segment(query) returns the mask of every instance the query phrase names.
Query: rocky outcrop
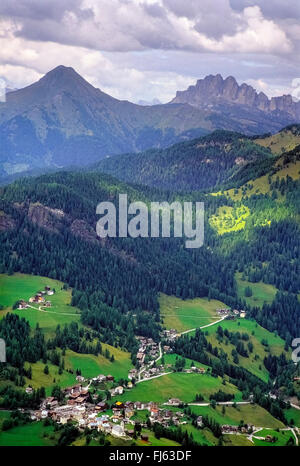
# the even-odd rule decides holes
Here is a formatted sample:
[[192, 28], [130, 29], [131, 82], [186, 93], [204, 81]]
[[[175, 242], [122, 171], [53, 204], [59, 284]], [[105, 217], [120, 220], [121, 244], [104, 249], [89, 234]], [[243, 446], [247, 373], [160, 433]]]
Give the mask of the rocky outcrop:
[[86, 241], [91, 242], [97, 242], [97, 237], [96, 230], [94, 229], [87, 223], [83, 220], [77, 219], [72, 222], [70, 229], [72, 233], [76, 236], [77, 236]]
[[28, 210], [28, 217], [32, 222], [40, 227], [56, 233], [60, 232], [62, 227], [64, 226], [66, 217], [63, 211], [58, 209], [53, 209], [42, 204], [38, 203], [30, 203]]
[[287, 114], [296, 120], [300, 120], [300, 102], [294, 102], [291, 95], [284, 95], [280, 97], [274, 97], [270, 99], [262, 92], [258, 93], [253, 87], [246, 84], [239, 85], [234, 77], [230, 76], [224, 80], [220, 74], [214, 75], [210, 75], [198, 81], [195, 86], [191, 86], [185, 91], [178, 91], [175, 98], [170, 103], [187, 104], [200, 108], [212, 108], [218, 105], [238, 105], [248, 107], [268, 113], [275, 112], [282, 112]]

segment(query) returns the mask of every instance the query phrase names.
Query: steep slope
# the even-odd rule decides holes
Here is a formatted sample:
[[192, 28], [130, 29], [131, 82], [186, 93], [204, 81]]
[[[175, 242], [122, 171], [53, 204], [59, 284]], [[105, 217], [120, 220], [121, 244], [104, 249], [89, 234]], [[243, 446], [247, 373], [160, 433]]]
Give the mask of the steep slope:
[[256, 143], [262, 146], [270, 149], [276, 155], [293, 150], [296, 146], [300, 145], [300, 125], [291, 125], [285, 128], [284, 128], [279, 132], [273, 135], [267, 135], [264, 137], [254, 139]]
[[248, 138], [240, 134], [223, 131], [217, 131], [209, 135], [184, 143], [177, 144], [166, 149], [152, 150], [137, 154], [129, 154], [106, 158], [97, 165], [98, 170], [111, 174], [122, 180], [172, 190], [200, 190], [214, 187], [218, 184], [226, 182], [246, 166], [259, 160], [267, 160], [272, 156], [270, 150], [256, 144]]

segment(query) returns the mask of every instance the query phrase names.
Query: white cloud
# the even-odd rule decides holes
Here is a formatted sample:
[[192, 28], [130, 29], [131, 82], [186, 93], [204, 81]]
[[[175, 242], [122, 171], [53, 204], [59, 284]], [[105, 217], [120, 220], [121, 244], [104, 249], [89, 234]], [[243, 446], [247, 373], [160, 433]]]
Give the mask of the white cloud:
[[[240, 70], [246, 68], [238, 57], [247, 56], [247, 61], [254, 63], [247, 70], [246, 78], [275, 80], [271, 75], [263, 76], [258, 60], [271, 63], [270, 67], [280, 74], [288, 73], [288, 59], [291, 73], [294, 69], [295, 53], [290, 33], [288, 36], [280, 24], [270, 17], [266, 18], [258, 6], [250, 6], [237, 10], [232, 8], [229, 0], [190, 0], [186, 2], [174, 0], [54, 0], [50, 3], [37, 0], [1, 0], [0, 13], [4, 19], [0, 23], [0, 75], [6, 76], [12, 86], [20, 87], [27, 84], [59, 64], [73, 67], [93, 84], [119, 98], [151, 100], [154, 96], [163, 101], [171, 100], [177, 89], [183, 89], [202, 76], [202, 71], [211, 72], [213, 63], [214, 72], [220, 72], [225, 75], [232, 74], [239, 78]], [[294, 38], [299, 35], [299, 25], [291, 23], [290, 30]], [[189, 66], [183, 67], [178, 55], [188, 57]], [[206, 65], [205, 60], [211, 65], [209, 70]], [[259, 68], [255, 76], [255, 67]], [[221, 68], [215, 69], [219, 63]]]

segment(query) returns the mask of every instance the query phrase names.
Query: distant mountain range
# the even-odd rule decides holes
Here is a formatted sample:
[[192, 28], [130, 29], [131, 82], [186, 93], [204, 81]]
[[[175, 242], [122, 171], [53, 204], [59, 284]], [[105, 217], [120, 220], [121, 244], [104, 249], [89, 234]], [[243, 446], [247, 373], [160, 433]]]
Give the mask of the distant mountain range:
[[[242, 112], [248, 110], [250, 116], [252, 112], [258, 111], [278, 118], [289, 115], [294, 121], [300, 121], [300, 102], [295, 102], [291, 95], [285, 95], [278, 97], [273, 97], [270, 99], [262, 92], [257, 93], [255, 89], [245, 83], [239, 86], [234, 77], [230, 76], [225, 79], [218, 73], [216, 76], [210, 75], [198, 81], [195, 86], [191, 86], [185, 91], [178, 91], [175, 98], [170, 102], [180, 104], [188, 104], [197, 108], [204, 109], [211, 109], [229, 112], [234, 117], [239, 110]], [[255, 117], [255, 112], [252, 116]]]
[[223, 79], [220, 75], [209, 76], [184, 92], [179, 92], [171, 103], [146, 106], [118, 100], [93, 87], [71, 68], [60, 66], [45, 75], [42, 79], [26, 88], [7, 93], [6, 102], [0, 104], [0, 179], [9, 176], [34, 170], [40, 170], [74, 166], [86, 166], [111, 155], [132, 152], [139, 152], [151, 148], [164, 148], [181, 141], [185, 141], [202, 136], [216, 129], [222, 129], [241, 132], [250, 135], [279, 131], [282, 127], [300, 120], [299, 103], [293, 102], [291, 95], [269, 100], [262, 93], [257, 94], [255, 90], [245, 84], [239, 87], [234, 78]]

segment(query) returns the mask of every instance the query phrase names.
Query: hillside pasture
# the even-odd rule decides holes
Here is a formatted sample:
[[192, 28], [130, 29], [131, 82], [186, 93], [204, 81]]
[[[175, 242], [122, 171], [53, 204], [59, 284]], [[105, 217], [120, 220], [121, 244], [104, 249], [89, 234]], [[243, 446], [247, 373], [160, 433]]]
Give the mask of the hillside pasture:
[[168, 296], [161, 293], [159, 297], [160, 311], [163, 322], [163, 326], [168, 329], [176, 329], [178, 333], [209, 324], [219, 320], [219, 317], [215, 311], [220, 308], [228, 308], [225, 304], [217, 300], [205, 298], [199, 298], [188, 300], [183, 300], [173, 296]]
[[190, 407], [193, 413], [203, 416], [207, 416], [222, 425], [230, 425], [237, 426], [242, 421], [247, 424], [257, 426], [263, 426], [276, 429], [284, 427], [283, 423], [275, 418], [266, 410], [258, 405], [252, 404], [245, 405], [237, 405], [236, 407], [228, 406], [224, 407], [225, 413], [223, 413], [223, 407], [217, 405], [215, 409], [210, 406], [205, 407], [197, 406], [192, 406]]
[[[263, 363], [263, 358], [269, 354], [278, 356], [284, 352], [284, 342], [279, 336], [272, 333], [262, 327], [254, 321], [246, 319], [237, 319], [235, 320], [225, 320], [214, 326], [204, 329], [208, 340], [213, 346], [224, 350], [228, 355], [228, 360], [233, 364], [233, 358], [231, 352], [235, 347], [228, 341], [226, 345], [226, 337], [224, 337], [222, 342], [219, 342], [217, 338], [217, 330], [220, 325], [223, 330], [228, 329], [229, 332], [235, 332], [246, 333], [248, 334], [253, 345], [253, 353], [248, 352], [249, 357], [243, 357], [239, 355], [239, 366], [243, 367], [264, 381], [267, 382], [269, 378], [268, 372]], [[246, 349], [247, 347], [247, 342], [244, 342]], [[288, 357], [288, 352], [284, 354]], [[262, 344], [263, 339], [265, 344]]]
[[[34, 329], [38, 323], [43, 330], [47, 337], [53, 336], [57, 325], [63, 326], [72, 322], [80, 322], [80, 309], [70, 306], [71, 300], [71, 289], [63, 290], [63, 283], [57, 280], [53, 280], [46, 277], [35, 276], [31, 275], [17, 273], [12, 275], [0, 274], [0, 304], [4, 305], [4, 310], [0, 311], [0, 318], [4, 316], [7, 312], [13, 312], [29, 321], [30, 327]], [[47, 296], [47, 300], [51, 301], [52, 306], [49, 308], [38, 308], [44, 304], [33, 303], [29, 304], [33, 307], [25, 309], [12, 311], [12, 308], [16, 301], [23, 299], [27, 302], [30, 297], [34, 295], [39, 291], [43, 290], [47, 286], [55, 289], [56, 293], [50, 296]]]
[[186, 402], [190, 402], [194, 401], [196, 394], [201, 393], [205, 400], [209, 401], [209, 396], [220, 390], [234, 395], [236, 401], [240, 401], [242, 397], [241, 392], [233, 385], [228, 382], [224, 386], [220, 377], [216, 378], [207, 374], [181, 373], [173, 373], [139, 383], [133, 389], [125, 391], [125, 393], [117, 399], [121, 401], [135, 401], [148, 402], [150, 401], [162, 403], [166, 402], [171, 398], [178, 398], [182, 401]]
[[[270, 304], [274, 301], [277, 291], [277, 289], [272, 285], [261, 282], [253, 283], [242, 279], [242, 273], [237, 272], [235, 276], [236, 281], [237, 285], [237, 293], [239, 298], [246, 301], [247, 304], [253, 307], [262, 307], [264, 303]], [[245, 297], [245, 290], [248, 286], [252, 291], [252, 297]]]

